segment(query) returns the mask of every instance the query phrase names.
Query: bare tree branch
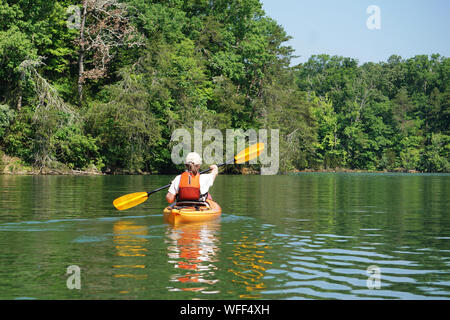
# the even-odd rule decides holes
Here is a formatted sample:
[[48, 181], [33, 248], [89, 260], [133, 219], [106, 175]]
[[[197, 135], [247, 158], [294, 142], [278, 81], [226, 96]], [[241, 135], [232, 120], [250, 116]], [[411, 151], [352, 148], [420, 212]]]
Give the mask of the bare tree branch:
[[[144, 44], [144, 37], [131, 24], [128, 15], [127, 6], [117, 0], [85, 0], [83, 3], [83, 14], [82, 19], [85, 23], [76, 42], [80, 47], [79, 55], [81, 58], [79, 65], [79, 90], [80, 100], [82, 97], [82, 86], [86, 79], [98, 79], [106, 76], [109, 63], [114, 59], [114, 49], [119, 47], [128, 46], [126, 47], [140, 46]], [[90, 68], [85, 69], [86, 59], [86, 55], [90, 55]]]

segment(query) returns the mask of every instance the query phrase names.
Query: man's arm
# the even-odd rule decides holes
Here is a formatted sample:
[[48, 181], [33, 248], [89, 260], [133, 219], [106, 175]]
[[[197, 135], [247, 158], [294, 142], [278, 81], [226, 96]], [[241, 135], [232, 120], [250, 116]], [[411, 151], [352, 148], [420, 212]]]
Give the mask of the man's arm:
[[178, 186], [180, 182], [180, 176], [177, 176], [172, 182], [167, 194], [166, 195], [166, 199], [168, 203], [173, 203], [176, 199], [176, 195], [178, 192]]

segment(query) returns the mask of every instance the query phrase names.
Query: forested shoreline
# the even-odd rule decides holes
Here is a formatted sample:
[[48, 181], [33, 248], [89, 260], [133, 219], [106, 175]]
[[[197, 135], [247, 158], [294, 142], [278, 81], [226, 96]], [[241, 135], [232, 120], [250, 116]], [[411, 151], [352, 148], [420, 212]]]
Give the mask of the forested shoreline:
[[308, 170], [331, 170], [341, 168], [352, 170], [388, 171], [450, 172], [449, 92], [450, 59], [436, 54], [403, 58], [394, 54], [385, 62], [361, 64], [352, 57], [316, 55], [304, 63], [292, 66], [293, 49], [285, 43], [291, 38], [277, 22], [266, 15], [259, 0], [175, 0], [171, 1], [127, 0], [84, 0], [80, 1], [0, 0], [0, 170], [6, 155], [19, 158], [22, 166], [42, 170], [73, 170], [110, 173], [172, 173], [179, 169], [171, 161], [171, 133], [178, 128], [193, 128], [194, 121], [202, 121], [203, 129], [280, 129], [280, 173]]

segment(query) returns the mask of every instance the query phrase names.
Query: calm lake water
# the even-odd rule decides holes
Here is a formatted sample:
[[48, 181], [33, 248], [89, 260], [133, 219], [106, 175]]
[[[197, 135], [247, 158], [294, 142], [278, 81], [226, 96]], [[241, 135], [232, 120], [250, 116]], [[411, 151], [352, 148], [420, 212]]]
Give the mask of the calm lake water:
[[[0, 299], [374, 299], [450, 299], [450, 175], [306, 173], [286, 176], [219, 176], [210, 192], [223, 209], [222, 218], [212, 223], [174, 227], [165, 223], [162, 217], [165, 191], [154, 194], [145, 203], [121, 213], [112, 207], [112, 199], [128, 193], [151, 190], [171, 182], [172, 176], [0, 176]], [[66, 272], [69, 265], [78, 265], [81, 271], [81, 289], [68, 290]], [[368, 289], [377, 285], [376, 275], [367, 271], [371, 265], [379, 272], [379, 288]]]

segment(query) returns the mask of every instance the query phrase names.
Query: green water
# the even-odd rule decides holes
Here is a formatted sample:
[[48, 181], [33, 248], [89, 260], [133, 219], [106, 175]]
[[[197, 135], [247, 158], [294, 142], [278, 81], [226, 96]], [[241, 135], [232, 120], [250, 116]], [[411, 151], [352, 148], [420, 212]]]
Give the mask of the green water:
[[[223, 208], [222, 218], [214, 223], [190, 225], [175, 228], [162, 220], [165, 191], [155, 194], [146, 202], [128, 211], [118, 212], [112, 206], [113, 199], [127, 193], [151, 190], [170, 182], [171, 176], [111, 176], [89, 177], [57, 176], [0, 176], [0, 299], [368, 299], [377, 298], [396, 299], [450, 299], [450, 210], [449, 199], [450, 175], [354, 174], [333, 174], [310, 173], [287, 176], [219, 176], [210, 192]], [[67, 289], [67, 270], [69, 265], [78, 265], [81, 271], [81, 289]], [[379, 289], [369, 289], [367, 267], [376, 265], [380, 272]]]

